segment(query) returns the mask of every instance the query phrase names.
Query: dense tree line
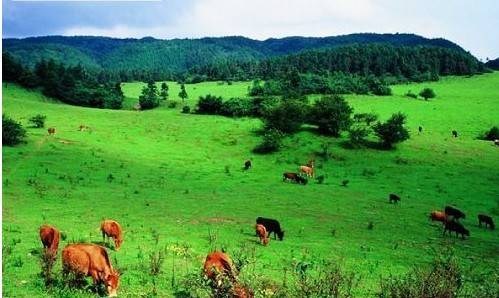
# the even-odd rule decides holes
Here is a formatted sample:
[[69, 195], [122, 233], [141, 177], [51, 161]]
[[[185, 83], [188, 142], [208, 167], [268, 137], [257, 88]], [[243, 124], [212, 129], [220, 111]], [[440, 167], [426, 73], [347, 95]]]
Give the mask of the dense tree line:
[[85, 70], [81, 65], [73, 66], [67, 66], [61, 62], [57, 63], [52, 59], [39, 61], [35, 66], [32, 72], [29, 67], [23, 65], [8, 53], [2, 55], [3, 67], [2, 69], [3, 81], [17, 83], [27, 88], [40, 88], [43, 94], [69, 104], [88, 107], [116, 109], [121, 109], [124, 98], [121, 88], [120, 83], [116, 81], [110, 81], [105, 77], [96, 77]]
[[[54, 59], [56, 63], [62, 62], [68, 66], [80, 65], [95, 76], [102, 72], [122, 81], [150, 81], [179, 80], [187, 83], [208, 80], [251, 80], [257, 78], [265, 79], [276, 78], [276, 73], [282, 72], [282, 64], [287, 64], [297, 69], [300, 74], [307, 74], [311, 72], [302, 68], [318, 57], [310, 58], [321, 54], [323, 50], [329, 55], [331, 49], [347, 47], [357, 43], [360, 52], [365, 46], [374, 56], [377, 51], [370, 50], [371, 46], [383, 44], [398, 48], [430, 47], [448, 50], [459, 55], [471, 56], [456, 44], [444, 39], [429, 39], [411, 34], [352, 34], [348, 35], [314, 38], [300, 37], [274, 38], [263, 41], [254, 40], [238, 36], [214, 38], [162, 40], [152, 38], [132, 39], [121, 39], [101, 37], [67, 37], [59, 36], [37, 37], [22, 39], [3, 39], [3, 52], [9, 52], [24, 65], [33, 68], [38, 61]], [[358, 67], [360, 54], [349, 49], [347, 54], [338, 55], [339, 67], [337, 71], [349, 72], [348, 67]], [[384, 51], [379, 50], [380, 60], [372, 65], [385, 63]], [[374, 74], [382, 72], [382, 68], [368, 70]], [[410, 78], [414, 74], [410, 68], [406, 72]], [[335, 69], [319, 66], [333, 73]], [[455, 57], [448, 57], [448, 62], [452, 64]], [[313, 63], [306, 67], [319, 68]], [[416, 70], [416, 76], [420, 72], [426, 75], [424, 71]], [[408, 65], [413, 62], [403, 61]], [[417, 57], [406, 57], [410, 60]], [[279, 59], [286, 56], [284, 60]]]

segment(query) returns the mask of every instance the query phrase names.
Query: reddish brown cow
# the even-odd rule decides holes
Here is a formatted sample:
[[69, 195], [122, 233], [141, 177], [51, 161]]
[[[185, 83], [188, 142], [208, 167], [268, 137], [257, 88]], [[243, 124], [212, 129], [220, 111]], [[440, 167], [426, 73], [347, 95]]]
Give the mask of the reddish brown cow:
[[296, 181], [298, 176], [298, 174], [296, 173], [287, 172], [283, 173], [283, 182], [287, 180], [288, 179], [294, 181]]
[[49, 135], [54, 135], [55, 133], [55, 128], [51, 127], [47, 129]]
[[[204, 265], [203, 270], [206, 276], [214, 282], [212, 286], [213, 290], [216, 291], [216, 297], [248, 298], [254, 297], [254, 294], [252, 290], [240, 285], [238, 285], [236, 280], [238, 273], [237, 269], [233, 265], [229, 257], [224, 252], [215, 251], [207, 255]], [[223, 286], [223, 281], [227, 281], [232, 285], [227, 293], [227, 288]]]
[[58, 249], [59, 243], [60, 234], [58, 230], [53, 227], [49, 225], [43, 225], [42, 227], [41, 225], [39, 232], [40, 238], [44, 248], [56, 251]]
[[223, 252], [216, 251], [208, 254], [205, 260], [204, 267], [204, 272], [207, 277], [212, 280], [219, 284], [221, 277], [228, 277], [233, 283], [238, 273], [229, 257]]
[[448, 216], [446, 213], [438, 211], [432, 211], [429, 218], [433, 221], [439, 221], [443, 223], [444, 225], [448, 220]]
[[308, 177], [309, 177], [313, 178], [314, 176], [314, 171], [312, 167], [306, 166], [300, 166], [299, 171], [304, 174]]
[[78, 275], [91, 276], [96, 287], [101, 282], [105, 285], [107, 294], [111, 297], [116, 297], [120, 274], [112, 268], [107, 252], [102, 246], [91, 244], [78, 243], [80, 244], [68, 244], [63, 250], [62, 255], [63, 273], [65, 278], [69, 272]]
[[103, 242], [105, 242], [105, 237], [108, 236], [109, 238], [113, 238], [115, 245], [115, 250], [119, 250], [120, 246], [123, 241], [122, 236], [122, 229], [121, 227], [116, 221], [112, 220], [103, 220], [101, 224], [101, 230], [103, 238]]
[[260, 243], [264, 245], [265, 246], [267, 246], [269, 242], [269, 238], [267, 236], [267, 231], [264, 225], [260, 224], [256, 224], [255, 228], [257, 236], [259, 237]]

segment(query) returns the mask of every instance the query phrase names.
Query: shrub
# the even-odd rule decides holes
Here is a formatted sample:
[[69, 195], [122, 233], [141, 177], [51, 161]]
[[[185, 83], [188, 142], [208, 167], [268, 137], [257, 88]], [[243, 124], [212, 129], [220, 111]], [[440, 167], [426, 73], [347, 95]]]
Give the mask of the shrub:
[[201, 114], [207, 114], [216, 115], [221, 113], [222, 103], [223, 105], [223, 100], [221, 96], [214, 96], [210, 94], [209, 94], [204, 97], [200, 96], [197, 104], [197, 108], [196, 113]]
[[384, 123], [378, 123], [372, 127], [375, 133], [380, 139], [386, 148], [392, 148], [395, 144], [409, 139], [409, 132], [404, 126], [406, 116], [400, 112], [394, 114]]
[[36, 115], [29, 118], [29, 123], [30, 123], [36, 128], [43, 128], [45, 125], [46, 116], [39, 114]]
[[431, 88], [425, 88], [418, 94], [426, 100], [431, 99], [429, 98], [434, 98], [436, 96], [434, 92]]
[[278, 130], [284, 133], [294, 133], [298, 131], [301, 126], [305, 121], [306, 116], [307, 112], [306, 111], [307, 107], [304, 103], [296, 100], [290, 100], [282, 102], [279, 106], [271, 108], [265, 112], [265, 115], [263, 116], [266, 129], [273, 129]]
[[489, 131], [485, 133], [481, 136], [480, 135], [479, 139], [488, 140], [495, 141], [493, 140], [499, 139], [499, 129], [496, 125], [489, 130]]
[[262, 154], [275, 152], [279, 150], [282, 144], [282, 140], [284, 136], [284, 134], [280, 131], [276, 129], [268, 129], [265, 133], [264, 135], [262, 144], [258, 145], [253, 151], [256, 153], [260, 153]]
[[26, 136], [26, 131], [21, 124], [16, 122], [5, 114], [2, 114], [2, 145], [13, 146], [21, 143], [25, 140]]
[[191, 110], [189, 106], [184, 106], [182, 109], [182, 113], [187, 114], [189, 114]]
[[409, 90], [405, 95], [405, 96], [410, 98], [417, 99], [418, 95], [414, 93], [413, 93]]

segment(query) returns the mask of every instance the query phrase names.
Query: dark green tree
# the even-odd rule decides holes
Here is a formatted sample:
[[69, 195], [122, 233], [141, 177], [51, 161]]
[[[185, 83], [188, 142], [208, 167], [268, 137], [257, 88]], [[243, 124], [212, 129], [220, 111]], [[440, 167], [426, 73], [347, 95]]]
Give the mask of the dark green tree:
[[223, 100], [221, 96], [214, 96], [210, 94], [209, 94], [204, 97], [200, 96], [197, 104], [197, 108], [196, 113], [201, 114], [210, 114], [214, 115], [221, 114], [222, 107], [223, 103]]
[[181, 99], [182, 99], [183, 103], [186, 101], [184, 100], [188, 98], [188, 95], [185, 88], [185, 85], [182, 83], [181, 85], [179, 94], [178, 94]]
[[425, 88], [418, 94], [426, 100], [431, 99], [429, 98], [434, 98], [436, 96], [434, 92], [431, 88]]
[[306, 104], [300, 101], [296, 100], [288, 100], [280, 103], [280, 104], [265, 111], [263, 117], [264, 126], [265, 130], [274, 129], [278, 130], [284, 133], [294, 133], [298, 131], [302, 124], [304, 124], [306, 119], [307, 109]]
[[25, 140], [26, 136], [26, 131], [21, 124], [15, 121], [7, 115], [2, 114], [2, 145], [13, 146], [21, 143]]
[[142, 93], [139, 97], [139, 103], [142, 110], [152, 109], [158, 106], [159, 106], [160, 98], [159, 98], [157, 89], [156, 85], [154, 81], [148, 81], [147, 86], [143, 87], [142, 92]]
[[278, 151], [281, 148], [284, 135], [280, 130], [272, 128], [266, 130], [263, 136], [263, 140], [261, 144], [256, 147], [253, 151], [256, 153], [264, 154]]
[[164, 81], [161, 86], [161, 88], [160, 95], [163, 101], [166, 101], [168, 98], [168, 94], [169, 88], [168, 86]]
[[345, 99], [337, 94], [332, 96], [327, 96], [323, 97], [314, 103], [309, 115], [309, 122], [318, 126], [319, 131], [324, 134], [331, 135], [335, 137], [339, 137], [342, 130], [348, 130], [352, 122], [351, 115], [354, 109], [350, 107]]
[[410, 138], [409, 132], [404, 126], [406, 120], [406, 116], [403, 113], [399, 112], [394, 114], [384, 123], [378, 123], [373, 126], [373, 130], [375, 134], [379, 137], [385, 148], [393, 148], [395, 144], [406, 140]]

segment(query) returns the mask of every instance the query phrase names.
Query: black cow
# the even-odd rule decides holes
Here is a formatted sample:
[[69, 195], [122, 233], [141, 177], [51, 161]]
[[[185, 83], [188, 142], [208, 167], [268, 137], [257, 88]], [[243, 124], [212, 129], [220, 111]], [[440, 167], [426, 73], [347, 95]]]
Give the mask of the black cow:
[[484, 224], [485, 222], [485, 227], [487, 227], [487, 224], [491, 229], [495, 229], [495, 225], [493, 221], [492, 217], [483, 214], [479, 214], [478, 216], [479, 224], [480, 228], [483, 221]]
[[457, 138], [458, 136], [458, 134], [456, 130], [453, 130], [452, 133], [453, 137]]
[[422, 125], [421, 127], [420, 125], [418, 128], [419, 133], [422, 133], [423, 129]]
[[452, 216], [452, 219], [458, 220], [461, 218], [465, 219], [466, 217], [465, 213], [464, 213], [457, 209], [450, 206], [445, 206], [444, 211], [447, 215]]
[[445, 224], [445, 226], [443, 234], [445, 235], [446, 231], [449, 231], [449, 235], [451, 235], [451, 233], [453, 230], [456, 234], [456, 239], [458, 236], [458, 234], [461, 234], [463, 240], [465, 235], [469, 237], [471, 235], [470, 234], [469, 230], [465, 229], [463, 225], [458, 222], [454, 221], [447, 221]]
[[247, 170], [251, 168], [251, 161], [249, 160], [247, 160], [244, 165], [244, 169]]
[[305, 178], [297, 175], [295, 181], [299, 184], [301, 184], [306, 185], [308, 181], [309, 180]]
[[274, 235], [274, 239], [276, 239], [276, 234], [280, 241], [282, 241], [284, 236], [284, 232], [281, 228], [280, 224], [277, 220], [273, 219], [259, 217], [256, 219], [256, 223], [264, 225], [268, 233], [268, 238], [273, 231]]
[[398, 203], [398, 200], [399, 202], [401, 198], [398, 195], [394, 194], [390, 194], [389, 197], [389, 201], [390, 203], [395, 202], [393, 203]]

